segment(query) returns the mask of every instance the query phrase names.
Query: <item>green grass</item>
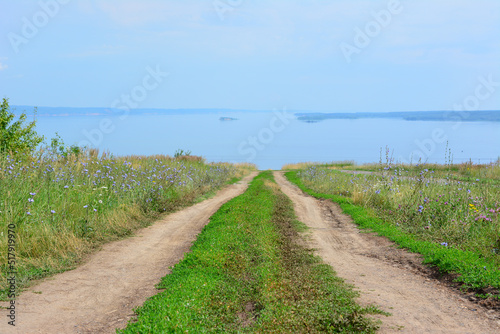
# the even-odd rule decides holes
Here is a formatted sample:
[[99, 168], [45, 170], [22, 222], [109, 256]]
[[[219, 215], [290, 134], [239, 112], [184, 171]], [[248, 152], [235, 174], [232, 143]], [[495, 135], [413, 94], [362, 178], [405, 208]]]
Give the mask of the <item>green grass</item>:
[[496, 262], [500, 267], [500, 259], [498, 255], [500, 248], [499, 236], [500, 232], [499, 216], [500, 212], [500, 188], [494, 184], [464, 182], [436, 179], [434, 170], [423, 169], [415, 176], [402, 166], [386, 170], [383, 174], [357, 175], [342, 173], [338, 171], [314, 167], [308, 168], [298, 174], [306, 186], [316, 192], [343, 196], [351, 199], [354, 203], [374, 210], [380, 218], [396, 226], [406, 233], [415, 235], [419, 239], [447, 245], [452, 247], [475, 252], [486, 258]]
[[172, 273], [164, 277], [158, 287], [163, 291], [147, 300], [143, 306], [137, 309], [138, 318], [119, 333], [182, 333], [186, 332], [201, 333], [215, 332], [224, 333], [251, 333], [288, 332], [311, 333], [317, 332], [346, 333], [367, 333], [375, 331], [375, 324], [363, 315], [377, 310], [372, 307], [362, 308], [352, 300], [358, 295], [333, 273], [332, 269], [296, 242], [300, 238], [297, 229], [304, 229], [304, 225], [295, 220], [292, 203], [278, 188], [270, 172], [263, 172], [253, 180], [246, 192], [223, 205], [213, 216], [183, 260], [172, 268]]
[[494, 163], [484, 164], [475, 164], [470, 161], [458, 164], [451, 163], [447, 164], [421, 163], [411, 165], [405, 164], [395, 164], [385, 163], [344, 166], [337, 164], [331, 164], [317, 165], [323, 167], [330, 167], [338, 169], [343, 169], [356, 171], [383, 172], [388, 172], [387, 168], [390, 166], [389, 172], [394, 169], [405, 170], [405, 176], [412, 177], [418, 176], [424, 170], [433, 170], [433, 179], [442, 179], [475, 183], [482, 183], [500, 185], [500, 160]]
[[66, 158], [46, 156], [32, 157], [23, 155], [13, 156], [0, 154], [0, 300], [6, 296], [6, 277], [9, 270], [7, 263], [8, 225], [15, 224], [15, 251], [18, 289], [23, 289], [30, 281], [72, 268], [87, 254], [106, 242], [131, 235], [135, 229], [149, 225], [163, 213], [171, 212], [212, 194], [229, 181], [234, 182], [242, 175], [236, 166], [228, 164], [207, 164], [201, 158], [186, 156], [176, 159], [165, 156], [133, 156], [116, 158], [104, 155], [99, 156], [92, 150], [84, 154]]
[[[291, 171], [286, 173], [286, 177], [298, 186], [305, 192], [315, 197], [330, 199], [339, 204], [344, 212], [352, 217], [355, 223], [361, 227], [370, 229], [390, 239], [410, 251], [422, 254], [425, 262], [436, 266], [445, 273], [458, 273], [457, 281], [462, 282], [466, 288], [479, 290], [490, 287], [500, 289], [500, 275], [498, 255], [490, 251], [484, 256], [483, 251], [484, 247], [472, 247], [478, 243], [485, 242], [486, 236], [475, 238], [469, 236], [478, 236], [478, 229], [483, 228], [482, 232], [498, 237], [498, 232], [492, 233], [489, 229], [498, 229], [498, 220], [485, 226], [472, 219], [471, 224], [476, 223], [468, 233], [470, 249], [466, 249], [463, 244], [456, 243], [445, 245], [435, 240], [443, 237], [452, 227], [445, 226], [447, 214], [455, 214], [459, 209], [442, 212], [429, 208], [433, 215], [432, 223], [443, 220], [441, 228], [437, 222], [436, 227], [426, 228], [418, 223], [419, 215], [424, 212], [418, 212], [418, 203], [412, 203], [413, 207], [412, 216], [403, 225], [402, 216], [410, 214], [410, 210], [402, 211], [395, 222], [389, 218], [395, 216], [386, 212], [383, 208], [391, 204], [390, 197], [375, 197], [384, 194], [384, 185], [376, 182], [370, 184], [378, 185], [371, 192], [381, 191], [377, 193], [348, 191], [356, 188], [356, 182], [365, 178], [344, 180], [343, 177], [351, 177], [328, 171], [314, 171]], [[416, 190], [417, 194], [429, 190], [424, 186]], [[470, 215], [469, 210], [461, 215]], [[317, 172], [324, 177], [314, 176]], [[396, 198], [404, 197], [404, 195], [396, 195]], [[342, 181], [336, 182], [337, 176]], [[441, 213], [443, 217], [436, 217]]]

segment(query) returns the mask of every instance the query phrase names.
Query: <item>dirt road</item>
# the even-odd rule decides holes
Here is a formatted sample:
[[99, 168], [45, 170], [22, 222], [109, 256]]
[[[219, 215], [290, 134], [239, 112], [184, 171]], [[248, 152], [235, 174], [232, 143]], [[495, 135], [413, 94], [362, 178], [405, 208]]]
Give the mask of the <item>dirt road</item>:
[[497, 311], [487, 311], [465, 299], [438, 281], [418, 273], [419, 268], [423, 268], [420, 257], [397, 248], [384, 238], [365, 233], [360, 233], [349, 217], [343, 214], [338, 206], [330, 201], [321, 201], [305, 194], [299, 189], [287, 181], [282, 172], [275, 172], [275, 178], [282, 190], [293, 202], [298, 219], [310, 227], [311, 235], [310, 244], [325, 261], [332, 266], [339, 276], [355, 286], [362, 293], [359, 301], [362, 305], [375, 304], [385, 311], [392, 313], [390, 317], [376, 316], [382, 320], [381, 333], [500, 333], [500, 324]]
[[153, 225], [140, 231], [133, 237], [105, 245], [102, 250], [93, 255], [86, 263], [74, 270], [54, 276], [24, 292], [16, 301], [16, 327], [9, 326], [6, 309], [0, 310], [0, 333], [66, 333], [115, 333], [115, 328], [123, 328], [133, 315], [133, 308], [143, 304], [147, 298], [157, 293], [155, 285], [169, 272], [168, 268], [179, 261], [208, 221], [210, 216], [216, 212], [221, 205], [246, 190], [248, 183], [257, 173], [253, 173], [238, 183], [225, 188], [217, 193], [215, 197], [167, 216]]

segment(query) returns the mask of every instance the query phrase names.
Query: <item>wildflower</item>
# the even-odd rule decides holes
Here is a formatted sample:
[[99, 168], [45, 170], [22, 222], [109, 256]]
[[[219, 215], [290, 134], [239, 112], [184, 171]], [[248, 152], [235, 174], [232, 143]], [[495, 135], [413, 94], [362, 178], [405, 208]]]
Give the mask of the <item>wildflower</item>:
[[64, 188], [66, 189], [70, 186], [67, 185], [65, 185]]
[[25, 214], [30, 215], [31, 215], [31, 213], [29, 211]]
[[492, 221], [491, 218], [490, 218], [485, 215], [481, 215], [477, 217], [476, 216], [475, 221], [481, 220], [488, 221]]
[[422, 212], [424, 207], [421, 205], [420, 204], [418, 211], [418, 212]]
[[376, 190], [375, 192], [376, 194], [380, 194], [381, 190]]
[[31, 203], [35, 201], [34, 200], [33, 198], [29, 198], [28, 201], [29, 202]]
[[479, 212], [479, 211], [473, 204], [469, 204], [469, 207], [470, 209], [476, 211], [474, 212]]
[[55, 214], [55, 211], [53, 210], [49, 211], [53, 214]]
[[31, 192], [29, 193], [31, 196], [35, 196], [37, 194], [35, 192]]
[[98, 203], [102, 204], [102, 200], [99, 200]]
[[93, 211], [96, 212], [97, 212], [97, 209], [94, 208]]
[[446, 242], [442, 242], [441, 245], [447, 247], [448, 245], [448, 243]]
[[84, 205], [83, 208], [87, 208], [88, 206], [89, 205]]

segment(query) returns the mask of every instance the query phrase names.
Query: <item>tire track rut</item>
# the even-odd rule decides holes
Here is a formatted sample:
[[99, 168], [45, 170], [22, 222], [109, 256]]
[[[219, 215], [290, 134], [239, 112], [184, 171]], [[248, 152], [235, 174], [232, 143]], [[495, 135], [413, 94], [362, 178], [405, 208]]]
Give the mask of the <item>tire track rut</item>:
[[426, 277], [427, 268], [421, 264], [422, 259], [419, 255], [396, 248], [394, 244], [385, 238], [366, 233], [361, 233], [348, 216], [343, 214], [339, 206], [328, 200], [319, 200], [305, 194], [297, 187], [286, 180], [282, 172], [275, 172], [275, 178], [282, 190], [293, 202], [298, 219], [310, 228], [308, 243], [324, 261], [332, 266], [337, 274], [360, 291], [359, 303], [363, 305], [375, 304], [393, 316], [374, 316], [382, 321], [380, 333], [500, 333], [499, 312], [492, 310], [488, 311], [469, 301], [440, 282]]
[[[16, 299], [16, 327], [7, 324], [7, 310], [0, 309], [0, 333], [66, 333], [115, 333], [115, 328], [124, 328], [130, 318], [134, 317], [133, 309], [143, 304], [145, 300], [158, 292], [155, 286], [163, 276], [169, 273], [169, 267], [175, 265], [190, 248], [192, 243], [213, 214], [226, 202], [245, 191], [249, 183], [257, 173], [255, 172], [236, 184], [231, 185], [219, 191], [214, 197], [169, 215], [152, 225], [139, 231], [132, 237], [104, 245], [100, 251], [94, 254], [83, 264], [77, 268], [48, 278], [24, 292]], [[7, 302], [1, 302], [2, 306], [7, 306]]]

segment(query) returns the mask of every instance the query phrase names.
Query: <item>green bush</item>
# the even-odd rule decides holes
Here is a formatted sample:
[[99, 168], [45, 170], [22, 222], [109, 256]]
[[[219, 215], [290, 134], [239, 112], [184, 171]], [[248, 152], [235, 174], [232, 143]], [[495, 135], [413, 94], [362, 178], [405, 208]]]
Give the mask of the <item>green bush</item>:
[[[24, 124], [27, 117], [25, 113], [23, 113], [19, 116], [18, 120], [14, 121], [15, 115], [10, 110], [8, 99], [4, 98], [3, 99], [0, 109], [0, 152], [7, 152], [30, 153], [34, 151], [44, 138], [36, 133], [34, 129], [36, 124], [35, 120], [27, 124]], [[36, 113], [36, 109], [35, 107], [34, 113]]]

